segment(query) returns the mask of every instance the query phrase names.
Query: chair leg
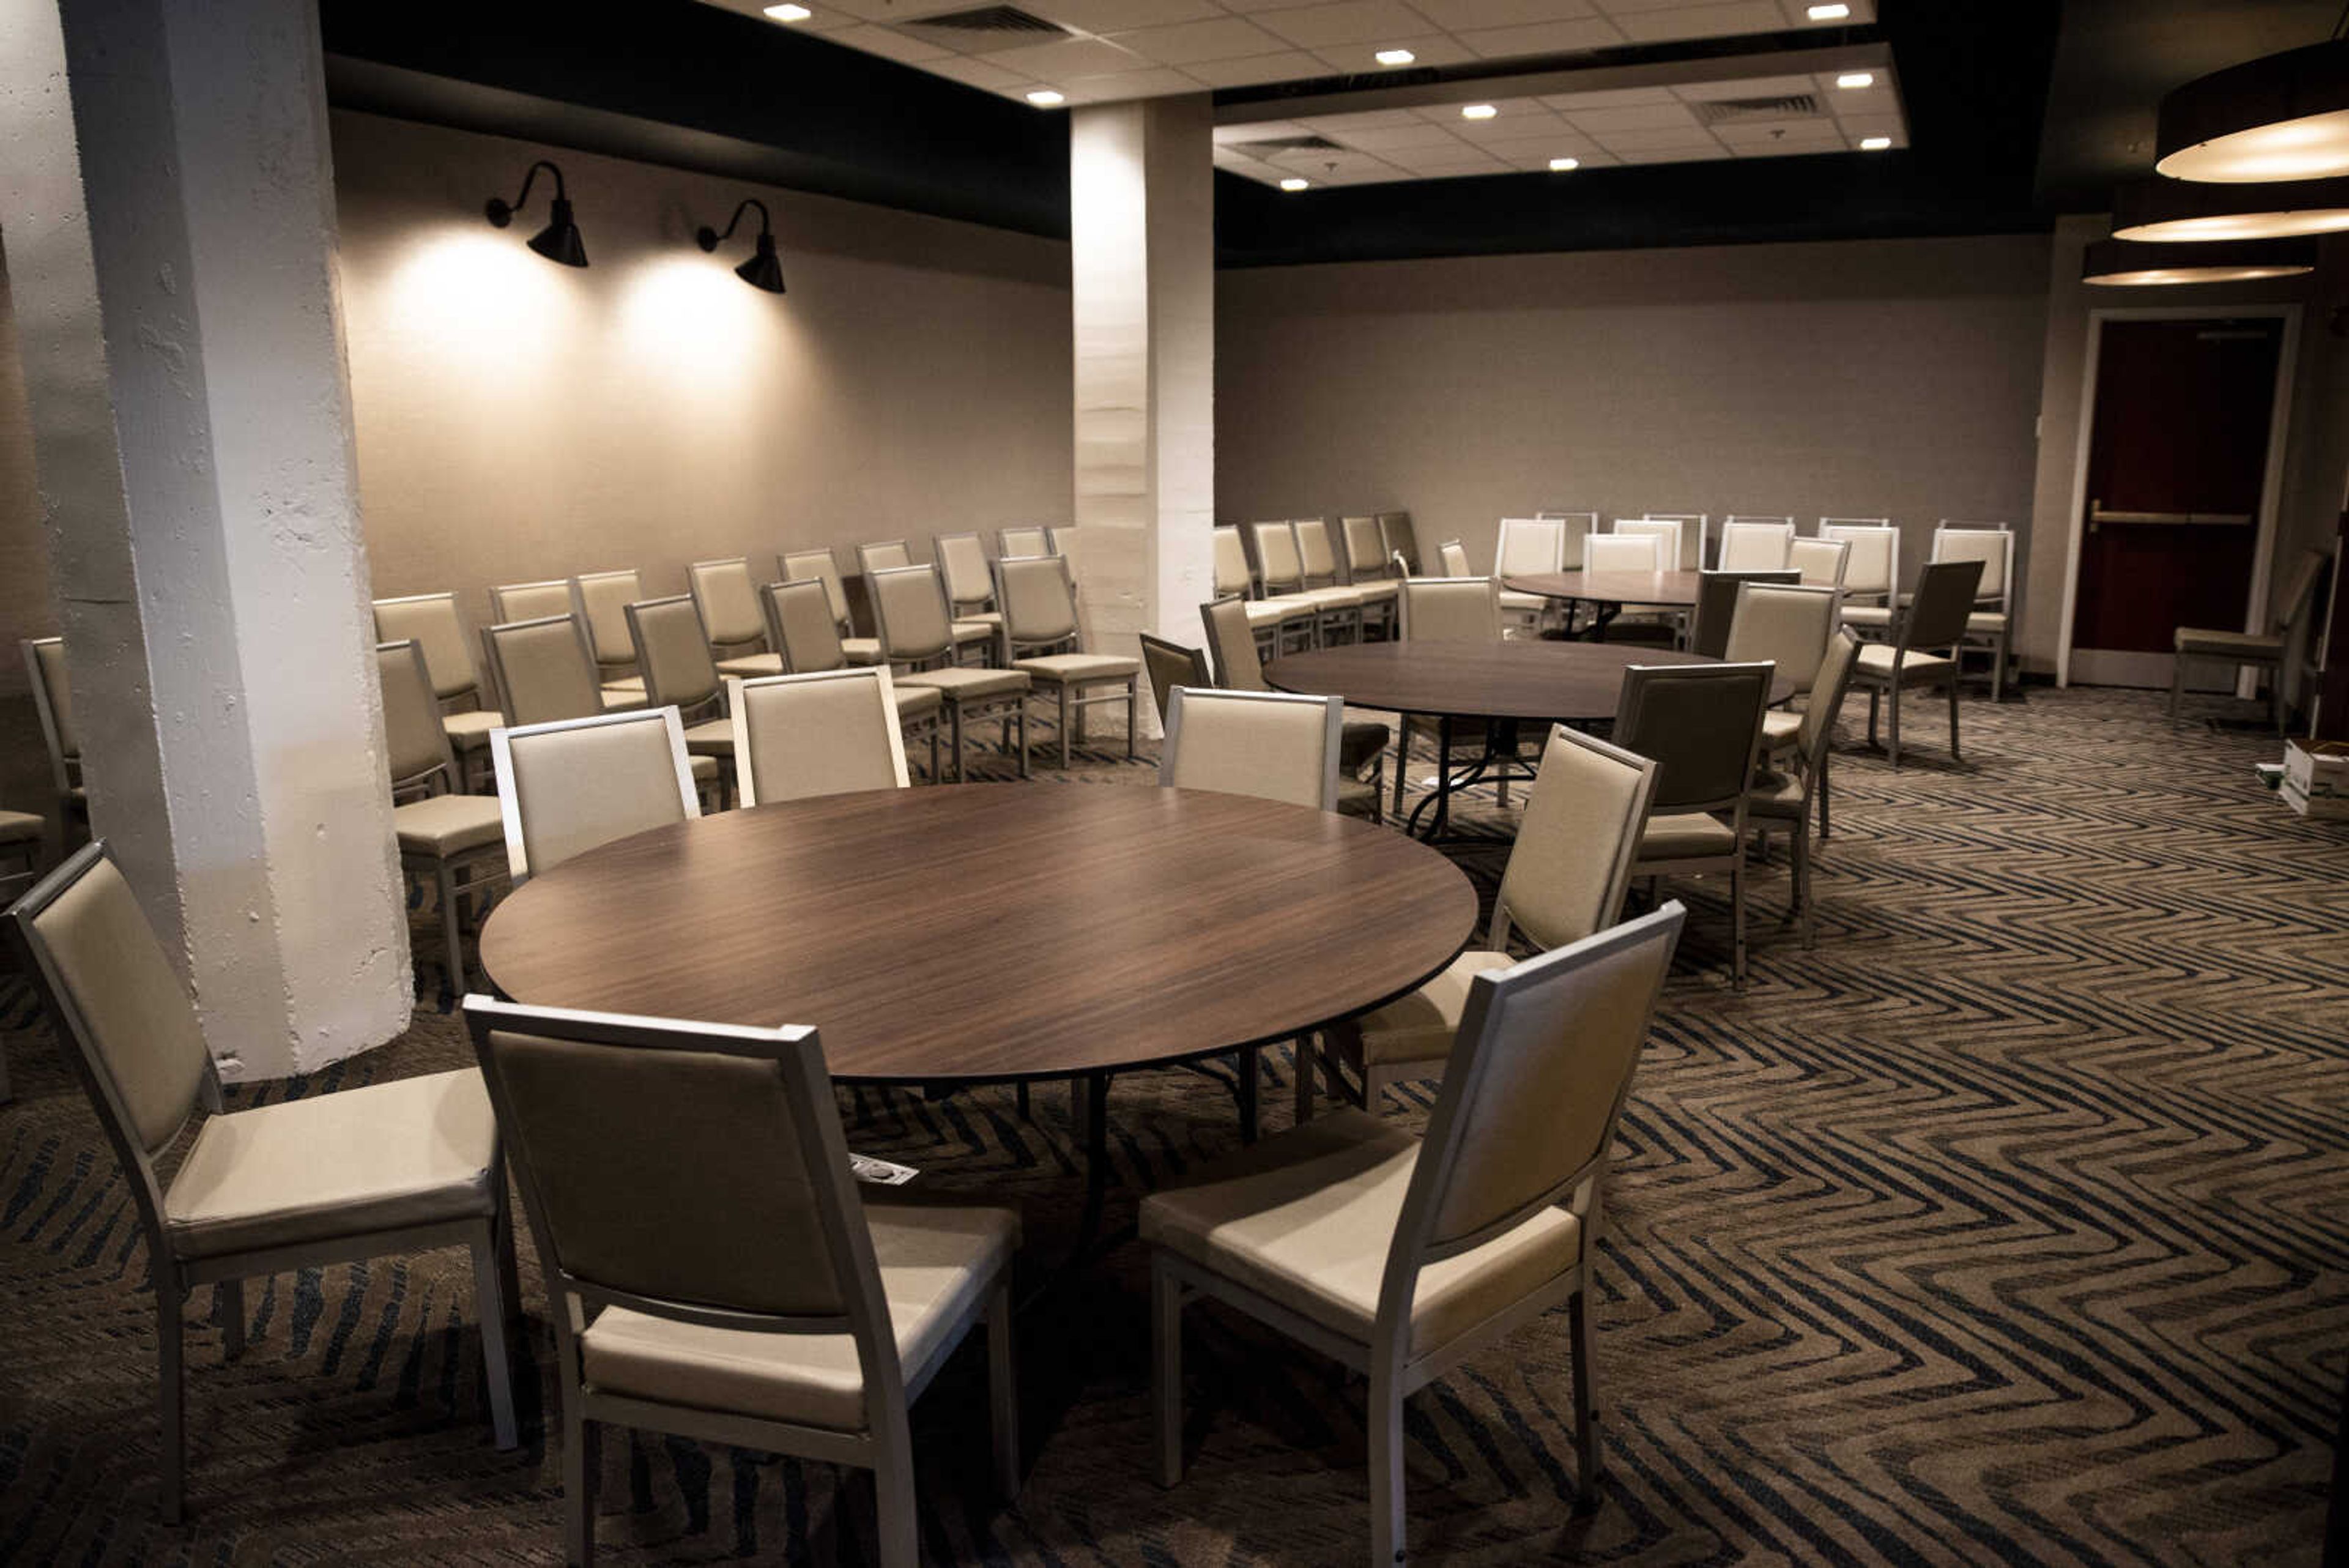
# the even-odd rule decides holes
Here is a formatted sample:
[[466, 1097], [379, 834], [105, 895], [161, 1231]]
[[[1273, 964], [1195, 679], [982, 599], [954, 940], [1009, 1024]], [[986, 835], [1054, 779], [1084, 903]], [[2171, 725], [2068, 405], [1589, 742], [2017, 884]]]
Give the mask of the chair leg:
[[1797, 821], [1791, 830], [1794, 894], [1795, 903], [1801, 918], [1801, 940], [1805, 950], [1815, 948], [1815, 924], [1811, 889], [1807, 824]]
[[929, 782], [934, 784], [942, 783], [940, 746], [942, 725], [934, 718], [931, 723], [928, 739], [929, 764]]
[[1375, 1370], [1371, 1376], [1366, 1417], [1369, 1453], [1371, 1541], [1371, 1561], [1375, 1568], [1405, 1561], [1405, 1529], [1404, 1443], [1402, 1392], [1390, 1375]]
[[183, 1333], [181, 1314], [183, 1295], [171, 1265], [165, 1263], [157, 1267], [160, 1444], [160, 1514], [165, 1525], [177, 1526], [182, 1521], [184, 1511], [185, 1447]]
[[216, 1283], [214, 1291], [214, 1316], [222, 1332], [224, 1359], [233, 1360], [242, 1356], [246, 1347], [246, 1317], [242, 1280], [225, 1280]]
[[1900, 715], [1902, 686], [1897, 678], [1889, 684], [1888, 696], [1889, 716], [1889, 761], [1895, 769], [1899, 765], [1900, 739]]
[[1818, 805], [1818, 837], [1824, 842], [1829, 836], [1830, 751], [1823, 748], [1818, 762], [1817, 800]]
[[1960, 684], [1953, 670], [1950, 685], [1950, 740], [1952, 763], [1961, 761], [1960, 747]]
[[1244, 1145], [1251, 1145], [1257, 1140], [1260, 1122], [1258, 1108], [1260, 1076], [1260, 1048], [1252, 1046], [1238, 1051], [1234, 1057], [1241, 1138]]
[[992, 1446], [999, 1499], [1008, 1503], [1019, 1492], [1021, 1469], [1019, 1434], [1019, 1387], [1016, 1376], [1015, 1318], [1009, 1269], [998, 1282], [987, 1312]]
[[2178, 723], [2181, 714], [2182, 695], [2187, 664], [2187, 657], [2181, 652], [2173, 656], [2173, 676], [2169, 693], [2168, 720], [2173, 728]]
[[508, 1320], [496, 1242], [493, 1234], [471, 1244], [477, 1316], [482, 1344], [483, 1364], [492, 1410], [495, 1446], [502, 1451], [518, 1446], [512, 1378], [509, 1361]]
[[574, 1568], [591, 1568], [594, 1555], [595, 1485], [600, 1467], [597, 1461], [597, 1428], [585, 1420], [580, 1411], [581, 1390], [568, 1386], [563, 1391], [563, 1483], [567, 1562]]
[[1030, 778], [1029, 736], [1025, 704], [1021, 703], [1015, 719], [1018, 733], [1019, 763], [1019, 776], [1022, 781]]
[[1059, 685], [1059, 767], [1064, 771], [1071, 765], [1071, 741], [1070, 729], [1071, 716], [1070, 684], [1064, 681]]
[[2284, 668], [2280, 662], [2269, 673], [2268, 678], [2271, 715], [2277, 733], [2281, 737], [2286, 733], [2288, 714], [2284, 695]]
[[1573, 1409], [1578, 1459], [1578, 1506], [1588, 1507], [1597, 1502], [1597, 1489], [1603, 1470], [1604, 1458], [1599, 1433], [1599, 1421], [1595, 1389], [1595, 1335], [1588, 1303], [1588, 1263], [1585, 1263], [1585, 1284], [1568, 1299], [1569, 1325], [1572, 1346]]
[[876, 1444], [879, 1459], [874, 1469], [878, 1559], [882, 1568], [918, 1568], [918, 1513], [909, 1438], [901, 1418], [895, 1438]]
[[1746, 977], [1745, 876], [1744, 857], [1739, 856], [1731, 869], [1733, 948], [1733, 976], [1734, 984], [1743, 985]]
[[1994, 662], [1992, 671], [1992, 699], [1995, 703], [2002, 701], [2003, 680], [2008, 661], [2008, 635], [2001, 632], [1992, 639]]
[[1305, 1036], [1297, 1041], [1293, 1091], [1295, 1124], [1301, 1125], [1310, 1119], [1314, 1112], [1315, 1098], [1313, 1082], [1318, 1049], [1316, 1037]]
[[1871, 684], [1868, 690], [1868, 742], [1871, 748], [1878, 745], [1878, 717], [1880, 689]]
[[440, 901], [447, 971], [451, 997], [461, 1001], [465, 993], [465, 969], [461, 943], [461, 923], [457, 888], [452, 868], [443, 858], [436, 864], [436, 886]]
[[1172, 1488], [1181, 1481], [1183, 1470], [1182, 1333], [1183, 1287], [1162, 1256], [1153, 1255], [1151, 1315], [1153, 1344], [1153, 1417], [1157, 1481], [1162, 1487]]
[[1017, 1084], [1015, 1090], [1017, 1113], [1022, 1121], [1032, 1120], [1030, 1099], [1030, 1086], [1029, 1081], [1023, 1080]]
[[1127, 761], [1134, 760], [1137, 755], [1138, 724], [1138, 680], [1130, 678], [1127, 684], [1126, 703], [1128, 713]]
[[951, 732], [951, 743], [956, 782], [967, 782], [967, 763], [964, 743], [962, 711], [958, 701], [949, 699], [947, 705], [950, 711]]
[[1411, 721], [1409, 715], [1399, 715], [1399, 735], [1393, 795], [1393, 814], [1399, 821], [1404, 820], [1404, 795], [1411, 733]]

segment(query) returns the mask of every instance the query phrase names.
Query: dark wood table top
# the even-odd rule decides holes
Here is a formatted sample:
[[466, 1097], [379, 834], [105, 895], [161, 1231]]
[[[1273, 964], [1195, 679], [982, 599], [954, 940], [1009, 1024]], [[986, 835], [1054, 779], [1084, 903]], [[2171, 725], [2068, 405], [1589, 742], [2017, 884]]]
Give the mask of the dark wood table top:
[[[1613, 718], [1626, 668], [1634, 665], [1679, 665], [1719, 662], [1698, 655], [1627, 644], [1542, 640], [1405, 642], [1348, 645], [1279, 658], [1264, 667], [1267, 682], [1281, 691], [1340, 696], [1357, 707], [1409, 713], [1542, 722], [1593, 722]], [[1774, 683], [1773, 701], [1791, 696], [1795, 683], [1783, 676]]]
[[527, 882], [491, 916], [481, 940], [481, 964], [504, 995], [532, 1003], [754, 1025], [814, 1024], [836, 1078], [900, 1082], [1059, 1076], [1162, 1063], [1294, 1035], [1405, 994], [1441, 971], [1470, 940], [1478, 912], [1473, 886], [1445, 857], [1397, 833], [1337, 815], [1242, 796], [1155, 787], [1039, 783], [972, 784], [861, 793], [732, 812], [640, 834], [593, 850]]
[[1559, 599], [1607, 604], [1632, 603], [1692, 607], [1697, 602], [1702, 574], [1694, 571], [1632, 572], [1592, 572], [1580, 571], [1504, 576], [1502, 585], [1508, 589]]

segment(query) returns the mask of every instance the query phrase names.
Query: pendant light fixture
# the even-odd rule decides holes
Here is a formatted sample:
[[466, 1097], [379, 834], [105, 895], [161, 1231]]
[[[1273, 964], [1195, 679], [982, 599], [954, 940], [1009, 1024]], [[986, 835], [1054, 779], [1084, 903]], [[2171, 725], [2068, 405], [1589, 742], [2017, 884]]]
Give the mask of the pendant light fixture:
[[2088, 244], [2084, 254], [2083, 283], [2103, 286], [2163, 286], [2249, 281], [2297, 275], [2313, 271], [2317, 262], [2317, 246], [2313, 239], [2185, 244], [2157, 244], [2108, 239]]
[[2252, 60], [2191, 81], [2165, 96], [2158, 108], [2155, 166], [2161, 175], [2191, 182], [2244, 183], [2309, 180], [2349, 174], [2349, 40], [2335, 39]]
[[533, 163], [527, 171], [522, 192], [511, 204], [494, 196], [485, 203], [485, 215], [493, 225], [502, 229], [510, 225], [520, 208], [525, 204], [538, 170], [546, 170], [555, 182], [548, 225], [527, 242], [529, 248], [549, 259], [567, 266], [585, 268], [589, 264], [560, 170], [551, 161], [543, 160]]
[[2349, 230], [2349, 176], [2252, 185], [2222, 185], [2150, 177], [2116, 189], [2113, 204], [2113, 238], [2154, 243], [2243, 240], [2300, 236]]
[[746, 199], [738, 206], [723, 234], [709, 226], [699, 227], [695, 237], [703, 252], [713, 252], [723, 240], [730, 237], [747, 212], [756, 208], [761, 223], [753, 255], [734, 269], [736, 275], [755, 287], [780, 296], [786, 292], [767, 208], [757, 199]]

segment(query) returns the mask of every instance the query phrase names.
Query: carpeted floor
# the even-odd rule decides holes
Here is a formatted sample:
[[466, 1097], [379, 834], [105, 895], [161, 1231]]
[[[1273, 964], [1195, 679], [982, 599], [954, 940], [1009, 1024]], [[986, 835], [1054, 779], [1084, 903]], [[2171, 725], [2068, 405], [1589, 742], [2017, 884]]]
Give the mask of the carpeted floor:
[[[2349, 1335], [2349, 825], [2302, 824], [2251, 778], [2273, 738], [2199, 722], [2173, 733], [2146, 695], [2033, 691], [2025, 701], [1967, 702], [1967, 767], [1951, 769], [1930, 722], [1899, 774], [1855, 746], [1856, 703], [1836, 767], [1835, 835], [1818, 857], [1819, 946], [1808, 953], [1783, 929], [1784, 865], [1758, 877], [1753, 982], [1727, 984], [1725, 908], [1687, 888], [1694, 915], [1623, 1126], [1597, 1317], [1609, 1474], [1597, 1509], [1575, 1512], [1563, 1321], [1529, 1327], [1413, 1399], [1408, 1459], [1413, 1554], [1425, 1562], [2233, 1563], [2316, 1560]], [[547, 1384], [526, 1382], [523, 1450], [490, 1447], [464, 1260], [453, 1252], [280, 1277], [249, 1293], [254, 1346], [226, 1365], [206, 1299], [191, 1302], [191, 1522], [176, 1532], [153, 1522], [154, 1364], [144, 1256], [123, 1182], [21, 985], [0, 982], [0, 1035], [19, 1092], [0, 1129], [0, 1562], [552, 1562], [561, 1551]], [[1359, 1563], [1367, 1548], [1361, 1387], [1331, 1366], [1212, 1307], [1190, 1314], [1191, 1474], [1171, 1493], [1147, 1480], [1144, 1257], [1129, 1244], [1020, 1323], [1027, 1484], [1014, 1507], [988, 1500], [982, 1364], [960, 1356], [916, 1409], [925, 1554], [934, 1563], [1157, 1564]], [[820, 1466], [655, 1438], [605, 1444], [598, 1542], [610, 1561], [873, 1562], [870, 1486]], [[1081, 1192], [1063, 1096], [1045, 1092], [1024, 1124], [1005, 1090], [946, 1098], [864, 1093], [849, 1103], [852, 1144], [920, 1165], [932, 1184], [1017, 1200], [1042, 1253], [1069, 1234]], [[1112, 1209], [1234, 1139], [1230, 1096], [1210, 1078], [1173, 1071], [1120, 1080], [1112, 1101], [1123, 1189]], [[401, 1042], [276, 1096], [440, 1068], [467, 1059], [451, 1017], [428, 1009]], [[1488, 897], [1506, 849], [1490, 803], [1469, 817], [1495, 838], [1455, 852]], [[551, 1360], [544, 1301], [525, 1251], [529, 1348], [542, 1375]], [[1083, 777], [1144, 783], [1148, 770], [1093, 756]], [[1273, 1064], [1267, 1125], [1285, 1123], [1287, 1063]]]

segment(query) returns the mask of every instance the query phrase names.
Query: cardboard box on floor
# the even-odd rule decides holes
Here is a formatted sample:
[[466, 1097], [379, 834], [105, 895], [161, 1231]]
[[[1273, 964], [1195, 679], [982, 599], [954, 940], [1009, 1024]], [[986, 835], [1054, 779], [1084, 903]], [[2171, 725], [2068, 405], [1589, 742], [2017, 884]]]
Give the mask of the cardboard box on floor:
[[2286, 804], [2300, 815], [2322, 819], [2349, 819], [2349, 742], [2294, 740], [2288, 742], [2281, 793]]

